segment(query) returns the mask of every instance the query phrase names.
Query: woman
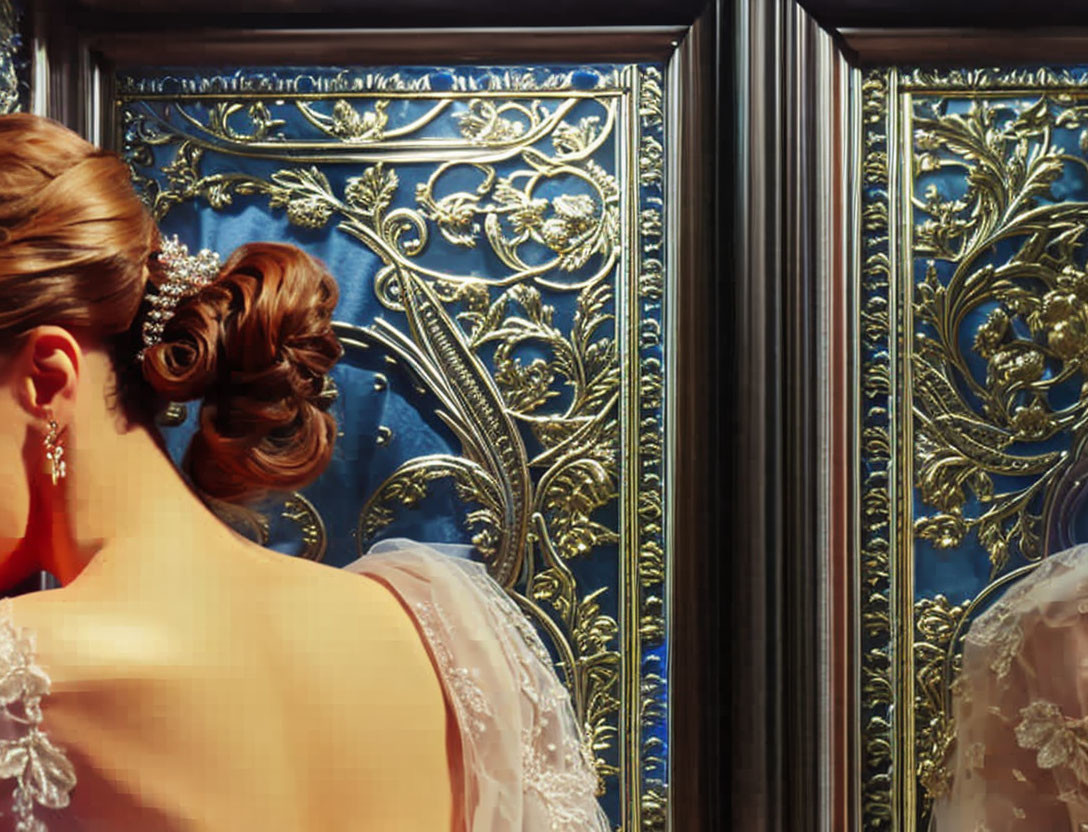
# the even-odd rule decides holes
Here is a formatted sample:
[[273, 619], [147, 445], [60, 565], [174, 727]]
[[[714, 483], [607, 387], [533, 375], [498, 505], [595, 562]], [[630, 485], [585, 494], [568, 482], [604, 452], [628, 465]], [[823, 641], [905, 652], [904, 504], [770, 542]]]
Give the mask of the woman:
[[951, 792], [936, 801], [931, 828], [937, 832], [1079, 832], [1088, 828], [1088, 547], [1077, 547], [1047, 558], [974, 621], [965, 640], [962, 671], [954, 686], [955, 743], [950, 766]]
[[[0, 601], [0, 828], [23, 830], [325, 830], [493, 832], [609, 829], [595, 798], [596, 777], [570, 702], [536, 633], [482, 567], [409, 542], [390, 543], [341, 570], [269, 552], [230, 530], [206, 506], [239, 504], [312, 482], [329, 460], [336, 426], [325, 410], [324, 379], [341, 352], [329, 326], [338, 288], [319, 262], [292, 246], [267, 243], [244, 246], [218, 268], [165, 244], [131, 186], [124, 163], [52, 122], [27, 115], [0, 116], [0, 584], [7, 588], [41, 568], [58, 577], [61, 588]], [[179, 476], [152, 424], [165, 402], [203, 399], [200, 423]]]

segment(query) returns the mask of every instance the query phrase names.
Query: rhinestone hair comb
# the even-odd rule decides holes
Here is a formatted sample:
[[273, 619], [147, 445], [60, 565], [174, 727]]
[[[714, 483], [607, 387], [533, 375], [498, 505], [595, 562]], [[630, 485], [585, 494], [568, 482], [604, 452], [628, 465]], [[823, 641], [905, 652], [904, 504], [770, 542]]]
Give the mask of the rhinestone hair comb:
[[183, 299], [193, 295], [214, 281], [221, 268], [220, 254], [208, 249], [202, 249], [195, 255], [190, 255], [187, 246], [175, 235], [163, 240], [159, 257], [166, 279], [148, 299], [151, 307], [143, 323], [142, 336], [144, 346], [136, 356], [141, 361], [147, 349], [160, 343], [166, 324], [173, 315], [177, 305]]

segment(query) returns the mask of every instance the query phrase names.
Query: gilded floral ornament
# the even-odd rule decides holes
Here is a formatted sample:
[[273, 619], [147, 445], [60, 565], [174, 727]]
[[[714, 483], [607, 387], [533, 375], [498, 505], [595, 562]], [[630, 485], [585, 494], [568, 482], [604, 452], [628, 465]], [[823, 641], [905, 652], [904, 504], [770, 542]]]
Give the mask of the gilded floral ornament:
[[[526, 131], [528, 126], [535, 126], [543, 115], [539, 105], [529, 108], [507, 105], [496, 106], [490, 99], [476, 99], [469, 102], [466, 111], [457, 116], [461, 134], [475, 143], [484, 144], [502, 144], [519, 139]], [[517, 114], [525, 117], [526, 122], [504, 117], [506, 113]]]
[[1010, 420], [1010, 424], [1014, 431], [1016, 440], [1039, 441], [1047, 438], [1053, 426], [1052, 414], [1038, 399], [1029, 405], [1016, 407]]
[[552, 143], [554, 148], [559, 156], [566, 156], [585, 153], [593, 148], [602, 132], [601, 118], [597, 116], [588, 116], [580, 119], [576, 125], [560, 122], [552, 135]]
[[[865, 823], [874, 828], [923, 828], [929, 800], [947, 793], [951, 777], [948, 762], [956, 732], [950, 708], [963, 637], [980, 609], [989, 608], [970, 637], [987, 639], [989, 667], [999, 680], [1007, 676], [1024, 637], [1014, 621], [1005, 621], [992, 598], [1021, 573], [1048, 564], [1061, 492], [1082, 478], [1076, 457], [1088, 444], [1088, 274], [1086, 269], [1088, 108], [1084, 103], [1088, 74], [1061, 70], [873, 70], [861, 83], [861, 293], [858, 299], [862, 397], [858, 433], [862, 449], [858, 508], [861, 532], [862, 786]], [[1023, 711], [1017, 735], [1023, 747], [1039, 751], [1039, 766], [1085, 769], [1085, 730], [1045, 703], [1035, 703]], [[903, 586], [929, 585], [954, 573], [963, 580], [933, 598], [904, 599]], [[985, 748], [964, 749], [969, 765], [984, 765]], [[905, 639], [902, 617], [913, 613], [913, 636]], [[903, 702], [906, 684], [914, 688], [914, 702]], [[905, 303], [895, 289], [906, 286]]]
[[[215, 137], [237, 142], [253, 142], [271, 140], [282, 140], [283, 136], [280, 130], [286, 123], [285, 119], [274, 118], [264, 102], [256, 101], [246, 105], [239, 102], [220, 102], [210, 108], [207, 123], [198, 125]], [[234, 123], [239, 113], [244, 113], [248, 121], [248, 130], [237, 128]]]
[[929, 540], [937, 549], [952, 549], [957, 547], [962, 543], [967, 531], [967, 527], [959, 513], [959, 508], [953, 508], [947, 513], [919, 519], [915, 525], [915, 534], [924, 539]]
[[[1004, 568], [1013, 549], [1029, 559], [1039, 558], [1040, 498], [1068, 461], [1066, 455], [1032, 447], [1077, 422], [1086, 403], [1060, 406], [1050, 393], [1079, 370], [1088, 347], [1088, 323], [1076, 287], [1084, 287], [1083, 269], [1075, 258], [1088, 216], [1088, 204], [1051, 201], [1050, 188], [1069, 164], [1054, 143], [1053, 130], [1062, 117], [1050, 99], [1042, 96], [1019, 110], [999, 101], [974, 99], [964, 112], [944, 112], [939, 105], [918, 106], [914, 130], [916, 186], [924, 195], [913, 204], [923, 218], [916, 227], [912, 251], [932, 257], [916, 290], [915, 311], [921, 325], [915, 355], [916, 468], [921, 499], [940, 513], [916, 519], [916, 533], [943, 548], [959, 547], [972, 529], [989, 554], [995, 576]], [[985, 361], [984, 377], [973, 369], [975, 358], [961, 351], [960, 333], [975, 310], [986, 310], [984, 320], [975, 327], [971, 343], [974, 354]], [[938, 172], [955, 167], [969, 170], [963, 194], [945, 199], [943, 180], [930, 181]], [[993, 477], [1031, 477], [1025, 486], [1002, 492], [994, 489]], [[1016, 244], [1004, 260], [993, 256], [994, 239]], [[969, 493], [978, 501], [979, 511], [966, 512]]]
[[955, 742], [955, 727], [950, 712], [950, 684], [958, 666], [956, 662], [948, 663], [947, 656], [957, 642], [966, 612], [966, 605], [954, 605], [942, 594], [932, 599], [921, 599], [915, 604], [914, 611], [916, 636], [913, 650], [917, 679], [915, 701], [917, 731], [916, 742], [919, 752], [917, 775], [929, 798], [937, 798], [946, 794], [951, 784], [949, 758]]
[[1048, 347], [1060, 358], [1067, 361], [1082, 356], [1088, 349], [1088, 312], [1083, 301], [1073, 294], [1053, 290], [1043, 297], [1040, 313], [1041, 322], [1046, 329]]
[[361, 113], [345, 100], [341, 99], [334, 104], [332, 115], [331, 134], [350, 142], [374, 141], [381, 138], [388, 119], [386, 112], [390, 101], [383, 99], [376, 101], [372, 111]]
[[288, 200], [286, 208], [286, 213], [289, 220], [292, 224], [301, 227], [315, 229], [323, 227], [331, 217], [333, 213], [332, 207], [322, 199], [309, 197]]
[[371, 217], [382, 214], [391, 201], [399, 186], [399, 180], [394, 170], [385, 168], [382, 162], [367, 168], [361, 176], [349, 178], [345, 190], [345, 198], [350, 206], [360, 211], [364, 216]]

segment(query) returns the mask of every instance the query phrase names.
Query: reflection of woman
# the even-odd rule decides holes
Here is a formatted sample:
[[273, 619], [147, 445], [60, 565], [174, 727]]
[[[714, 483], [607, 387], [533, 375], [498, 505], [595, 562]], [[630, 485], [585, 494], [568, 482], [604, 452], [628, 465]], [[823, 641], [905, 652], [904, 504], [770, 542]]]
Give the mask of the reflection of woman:
[[1048, 557], [973, 622], [965, 641], [962, 673], [954, 686], [956, 738], [951, 761], [952, 791], [934, 804], [933, 827], [937, 832], [1079, 832], [1088, 828], [1088, 547], [1079, 547]]
[[[319, 263], [291, 245], [255, 244], [241, 248], [201, 286], [201, 262], [165, 245], [131, 187], [124, 163], [47, 120], [17, 114], [0, 118], [0, 582], [6, 588], [42, 567], [56, 575], [61, 588], [0, 601], [0, 828], [26, 830], [448, 830], [466, 832], [609, 829], [594, 796], [596, 777], [570, 702], [536, 633], [481, 566], [408, 541], [387, 543], [342, 571], [272, 553], [235, 534], [206, 508], [302, 487], [328, 462], [335, 430], [321, 392], [340, 349], [328, 326], [338, 289]], [[169, 400], [203, 399], [200, 425], [184, 463], [189, 485], [177, 474], [153, 427], [153, 415]]]

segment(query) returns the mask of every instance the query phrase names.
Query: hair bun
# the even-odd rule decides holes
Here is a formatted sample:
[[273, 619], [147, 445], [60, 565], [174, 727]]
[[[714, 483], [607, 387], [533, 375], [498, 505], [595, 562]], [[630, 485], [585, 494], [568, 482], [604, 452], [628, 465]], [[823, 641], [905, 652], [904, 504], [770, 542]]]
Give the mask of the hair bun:
[[332, 314], [338, 299], [338, 287], [321, 262], [291, 244], [255, 243], [239, 247], [226, 262], [215, 281], [179, 305], [164, 329], [162, 342], [146, 351], [143, 363], [144, 378], [168, 401], [182, 401], [203, 397], [199, 429], [189, 449], [185, 465], [196, 486], [211, 497], [240, 503], [273, 491], [293, 490], [308, 484], [322, 472], [331, 457], [336, 423], [326, 411], [322, 395], [326, 376], [340, 356], [341, 347], [331, 328]]

